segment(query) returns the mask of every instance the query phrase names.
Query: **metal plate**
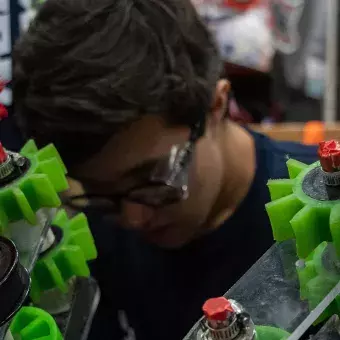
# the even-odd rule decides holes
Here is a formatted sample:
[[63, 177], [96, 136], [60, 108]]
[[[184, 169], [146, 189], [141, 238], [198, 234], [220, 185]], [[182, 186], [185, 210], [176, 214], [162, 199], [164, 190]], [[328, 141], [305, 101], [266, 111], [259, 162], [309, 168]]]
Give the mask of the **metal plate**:
[[[340, 292], [340, 283], [330, 291], [321, 303], [312, 311], [309, 310], [307, 301], [300, 300], [299, 281], [297, 275], [295, 263], [298, 259], [294, 240], [274, 244], [250, 269], [235, 285], [228, 290], [225, 296], [239, 302], [251, 316], [256, 325], [263, 325], [277, 327], [291, 333], [290, 340], [301, 339], [302, 335], [306, 333], [318, 317], [329, 305]], [[200, 324], [201, 320], [197, 322], [184, 339], [185, 340], [198, 340], [200, 332]]]

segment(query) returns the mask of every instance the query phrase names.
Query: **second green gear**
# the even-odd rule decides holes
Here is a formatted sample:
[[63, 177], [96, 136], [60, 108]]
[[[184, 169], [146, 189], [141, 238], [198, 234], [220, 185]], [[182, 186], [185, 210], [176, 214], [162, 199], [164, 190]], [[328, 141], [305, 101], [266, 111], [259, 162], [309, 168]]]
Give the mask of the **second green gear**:
[[87, 261], [97, 258], [97, 252], [91, 232], [89, 228], [86, 216], [83, 214], [78, 214], [70, 220], [64, 210], [60, 210], [53, 221], [52, 225], [60, 228], [62, 236], [60, 241], [56, 246], [41, 257], [37, 262], [32, 273], [31, 297], [34, 303], [38, 303], [43, 292], [53, 289], [58, 289], [65, 294], [69, 288], [68, 283], [71, 278], [80, 276], [85, 277], [89, 276], [90, 272]]

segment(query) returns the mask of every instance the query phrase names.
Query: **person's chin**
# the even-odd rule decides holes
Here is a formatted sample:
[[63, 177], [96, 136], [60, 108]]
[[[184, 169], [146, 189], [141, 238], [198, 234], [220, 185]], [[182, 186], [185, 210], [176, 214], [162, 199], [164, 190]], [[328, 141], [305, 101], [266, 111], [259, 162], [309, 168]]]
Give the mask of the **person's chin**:
[[185, 245], [190, 242], [189, 238], [180, 233], [178, 229], [172, 225], [166, 227], [158, 230], [148, 231], [143, 232], [144, 237], [149, 243], [153, 244], [162, 248], [174, 249], [183, 247]]

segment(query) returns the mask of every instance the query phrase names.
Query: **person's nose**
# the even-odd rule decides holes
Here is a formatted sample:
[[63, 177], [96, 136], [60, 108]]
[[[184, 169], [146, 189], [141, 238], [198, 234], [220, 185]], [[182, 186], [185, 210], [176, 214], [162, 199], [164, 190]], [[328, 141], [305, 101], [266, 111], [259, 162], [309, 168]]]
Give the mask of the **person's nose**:
[[136, 230], [146, 228], [154, 217], [155, 215], [155, 210], [151, 207], [142, 204], [130, 202], [122, 202], [122, 221], [125, 226]]

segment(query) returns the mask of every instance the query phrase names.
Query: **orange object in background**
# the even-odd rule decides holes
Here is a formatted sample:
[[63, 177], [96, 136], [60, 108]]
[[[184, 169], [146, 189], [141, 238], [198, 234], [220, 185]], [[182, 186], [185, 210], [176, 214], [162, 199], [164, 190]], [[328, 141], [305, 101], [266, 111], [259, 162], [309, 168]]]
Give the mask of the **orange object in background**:
[[302, 143], [308, 145], [314, 145], [319, 143], [324, 140], [325, 140], [325, 126], [323, 122], [319, 121], [310, 121], [305, 124], [303, 130], [303, 138]]

